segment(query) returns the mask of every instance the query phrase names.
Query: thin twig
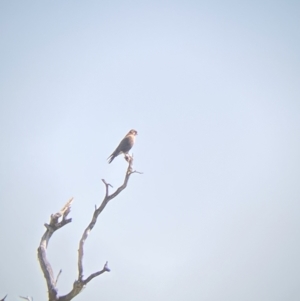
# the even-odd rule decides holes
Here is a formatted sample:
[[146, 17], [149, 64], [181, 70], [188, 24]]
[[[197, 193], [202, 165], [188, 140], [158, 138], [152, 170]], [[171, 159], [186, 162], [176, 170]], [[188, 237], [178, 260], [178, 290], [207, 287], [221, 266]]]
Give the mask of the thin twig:
[[109, 190], [109, 186], [113, 188], [113, 186], [105, 181], [105, 179], [102, 179], [102, 181], [105, 185], [106, 189], [105, 198], [108, 196]]
[[21, 298], [29, 301], [33, 301], [33, 298], [28, 296], [27, 297], [19, 296]]
[[57, 285], [60, 274], [61, 276], [62, 270], [61, 268], [56, 278], [55, 283], [55, 287]]
[[132, 175], [134, 173], [143, 174], [143, 172], [141, 172], [134, 170], [133, 172], [132, 170]]

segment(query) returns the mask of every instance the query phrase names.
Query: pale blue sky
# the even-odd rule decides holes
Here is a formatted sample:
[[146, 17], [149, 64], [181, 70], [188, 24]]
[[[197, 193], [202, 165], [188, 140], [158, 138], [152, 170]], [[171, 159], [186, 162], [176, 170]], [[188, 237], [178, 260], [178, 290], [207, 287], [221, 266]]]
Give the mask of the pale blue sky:
[[155, 300], [189, 301], [299, 300], [300, 204], [300, 1], [31, 1], [13, 1], [1, 0], [0, 5], [0, 182], [1, 220], [0, 297], [9, 294], [8, 301], [16, 300], [18, 295], [31, 295], [36, 300], [46, 300], [46, 285], [36, 257], [36, 250], [44, 230], [43, 225], [71, 196], [75, 198], [71, 214], [73, 222], [55, 234], [50, 242], [48, 254], [55, 272], [63, 270], [58, 286], [60, 295], [68, 292], [77, 275], [76, 264], [78, 241], [94, 210], [94, 205], [100, 203], [104, 194], [103, 177], [115, 187], [121, 184], [127, 166], [121, 156], [108, 165], [106, 159], [131, 127], [139, 132], [134, 150], [135, 168], [145, 174], [132, 176], [128, 188], [108, 205], [86, 243], [84, 267], [86, 276], [100, 269], [107, 259], [112, 271], [94, 279], [76, 300], [146, 301]]

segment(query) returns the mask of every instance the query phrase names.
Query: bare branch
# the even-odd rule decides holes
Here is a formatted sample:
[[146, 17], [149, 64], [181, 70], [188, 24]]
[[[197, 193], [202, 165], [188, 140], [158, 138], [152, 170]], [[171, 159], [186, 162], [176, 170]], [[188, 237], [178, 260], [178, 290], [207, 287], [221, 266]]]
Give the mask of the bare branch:
[[78, 256], [78, 279], [74, 282], [73, 287], [70, 293], [66, 295], [59, 298], [59, 301], [69, 301], [82, 291], [86, 284], [96, 277], [104, 273], [105, 272], [109, 272], [108, 263], [106, 262], [102, 270], [97, 272], [93, 273], [85, 279], [83, 279], [83, 264], [84, 248], [84, 244], [88, 236], [94, 227], [97, 221], [97, 219], [100, 214], [104, 209], [110, 200], [114, 198], [126, 188], [131, 174], [134, 173], [132, 169], [133, 157], [127, 156], [128, 168], [127, 168], [123, 184], [113, 193], [109, 195], [109, 187], [112, 187], [112, 185], [108, 183], [103, 179], [102, 180], [105, 186], [105, 196], [101, 204], [98, 208], [96, 206], [91, 221], [87, 227], [84, 231], [79, 243]]
[[52, 268], [47, 258], [46, 250], [50, 239], [53, 233], [57, 230], [71, 222], [73, 220], [70, 218], [68, 219], [67, 217], [71, 210], [71, 205], [73, 201], [73, 198], [71, 198], [60, 211], [55, 214], [51, 215], [49, 224], [45, 224], [46, 231], [42, 237], [38, 249], [38, 257], [40, 264], [42, 270], [47, 283], [49, 300], [57, 300], [57, 296], [56, 281], [54, 277]]
[[103, 178], [102, 180], [106, 187], [106, 193], [104, 198], [100, 206], [94, 212], [92, 219], [90, 223], [85, 230], [83, 234], [79, 244], [78, 255], [78, 280], [82, 280], [83, 278], [83, 259], [84, 251], [83, 249], [85, 241], [96, 223], [99, 215], [104, 209], [110, 200], [116, 197], [120, 192], [126, 188], [129, 178], [132, 173], [132, 168], [133, 158], [129, 156], [128, 162], [128, 166], [123, 184], [112, 194], [110, 195], [109, 196], [108, 187], [112, 185], [108, 184]]
[[5, 300], [7, 296], [7, 294], [5, 297], [0, 300], [1, 301], [5, 301]]

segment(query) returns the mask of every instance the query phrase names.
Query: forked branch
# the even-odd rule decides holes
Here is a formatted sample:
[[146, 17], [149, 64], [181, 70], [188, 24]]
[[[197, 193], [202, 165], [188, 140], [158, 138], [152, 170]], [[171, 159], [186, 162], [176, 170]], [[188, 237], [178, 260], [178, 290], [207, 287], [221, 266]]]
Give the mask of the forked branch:
[[102, 202], [98, 208], [96, 207], [92, 217], [91, 221], [83, 233], [79, 243], [78, 256], [78, 277], [73, 284], [73, 287], [69, 293], [63, 296], [58, 296], [57, 283], [61, 270], [55, 279], [55, 277], [51, 266], [47, 258], [46, 250], [51, 237], [54, 232], [72, 221], [72, 218], [67, 218], [70, 211], [73, 198], [69, 200], [66, 204], [58, 213], [51, 215], [49, 224], [45, 224], [46, 230], [41, 240], [38, 250], [38, 258], [47, 284], [49, 301], [69, 301], [79, 294], [86, 285], [94, 278], [104, 273], [111, 271], [108, 267], [108, 262], [106, 262], [101, 270], [93, 273], [84, 279], [83, 274], [83, 266], [84, 244], [89, 234], [94, 227], [100, 214], [104, 209], [110, 200], [111, 200], [121, 193], [127, 186], [131, 174], [139, 172], [132, 170], [133, 158], [131, 157], [126, 159], [128, 163], [128, 168], [127, 168], [123, 184], [113, 193], [109, 195], [109, 187], [113, 187], [103, 179], [102, 180], [105, 186], [105, 196]]
[[38, 248], [38, 257], [40, 264], [42, 270], [47, 283], [48, 291], [48, 295], [49, 301], [56, 301], [58, 297], [57, 295], [56, 280], [54, 277], [52, 268], [47, 258], [47, 254], [46, 252], [49, 241], [53, 233], [57, 230], [61, 228], [71, 222], [73, 220], [70, 218], [68, 219], [67, 217], [71, 210], [71, 205], [73, 201], [73, 198], [71, 198], [60, 211], [55, 214], [51, 215], [49, 224], [45, 224], [46, 230], [44, 234], [41, 239], [40, 244]]
[[86, 284], [95, 277], [101, 274], [106, 271], [110, 271], [107, 265], [107, 262], [102, 270], [94, 273], [88, 277], [83, 281], [83, 264], [84, 248], [84, 244], [89, 234], [94, 227], [97, 221], [97, 219], [100, 214], [104, 209], [110, 200], [114, 198], [119, 194], [126, 188], [131, 174], [135, 172], [132, 168], [133, 160], [132, 156], [127, 160], [128, 166], [125, 176], [123, 184], [113, 193], [109, 195], [109, 187], [112, 187], [112, 185], [108, 183], [103, 179], [102, 180], [105, 186], [106, 191], [105, 196], [101, 204], [97, 209], [96, 207], [90, 223], [84, 231], [81, 239], [79, 243], [78, 256], [78, 281], [82, 281]]

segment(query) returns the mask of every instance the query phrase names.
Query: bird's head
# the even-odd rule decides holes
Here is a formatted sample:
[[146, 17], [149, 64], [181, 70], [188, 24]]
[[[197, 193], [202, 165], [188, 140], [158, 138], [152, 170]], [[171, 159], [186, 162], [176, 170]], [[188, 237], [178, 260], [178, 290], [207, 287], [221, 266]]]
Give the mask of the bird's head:
[[136, 136], [138, 133], [136, 130], [132, 129], [133, 130], [130, 130], [128, 134]]

